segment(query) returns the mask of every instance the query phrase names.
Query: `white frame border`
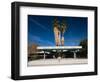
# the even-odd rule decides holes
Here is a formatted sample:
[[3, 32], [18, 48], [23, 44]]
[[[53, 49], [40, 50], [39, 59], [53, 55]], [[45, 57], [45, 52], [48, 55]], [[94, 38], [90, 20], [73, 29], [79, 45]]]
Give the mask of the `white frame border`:
[[[27, 7], [21, 6], [20, 9], [20, 16], [19, 14], [20, 18], [20, 74], [21, 76], [30, 75], [36, 75], [51, 74], [67, 73], [87, 72], [94, 72], [94, 11], [92, 10], [85, 10], [69, 9], [62, 9], [52, 8], [36, 7]], [[86, 65], [71, 65], [55, 66], [49, 66], [33, 67], [27, 67], [27, 25], [28, 27], [27, 22], [27, 16], [28, 14], [37, 15], [44, 15], [63, 16], [67, 16], [82, 17], [88, 17], [88, 64]], [[64, 70], [61, 70], [62, 69]], [[33, 71], [34, 70], [36, 71]]]

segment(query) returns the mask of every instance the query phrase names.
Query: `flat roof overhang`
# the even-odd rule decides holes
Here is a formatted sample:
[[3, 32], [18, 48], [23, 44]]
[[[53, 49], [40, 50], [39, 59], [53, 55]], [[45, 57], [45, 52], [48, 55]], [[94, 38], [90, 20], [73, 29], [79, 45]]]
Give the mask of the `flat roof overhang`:
[[73, 49], [82, 49], [82, 46], [38, 46], [37, 49], [42, 50], [60, 50]]

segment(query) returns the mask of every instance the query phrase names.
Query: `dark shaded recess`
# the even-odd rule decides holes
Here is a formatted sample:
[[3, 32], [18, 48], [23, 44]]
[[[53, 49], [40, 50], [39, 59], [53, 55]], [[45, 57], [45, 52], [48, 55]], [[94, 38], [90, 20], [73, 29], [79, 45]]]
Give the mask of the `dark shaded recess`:
[[82, 49], [78, 52], [77, 53], [77, 57], [80, 58], [88, 58], [88, 51], [87, 53], [88, 49], [88, 45], [87, 47], [88, 44], [87, 39], [85, 39], [81, 41], [79, 45], [80, 46], [82, 46]]

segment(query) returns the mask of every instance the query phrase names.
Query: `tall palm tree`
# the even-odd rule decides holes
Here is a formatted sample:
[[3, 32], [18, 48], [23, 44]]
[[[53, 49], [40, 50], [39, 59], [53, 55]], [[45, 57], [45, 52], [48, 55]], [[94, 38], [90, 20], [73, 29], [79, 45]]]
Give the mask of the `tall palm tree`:
[[60, 30], [61, 32], [61, 42], [62, 44], [60, 45], [64, 45], [64, 34], [67, 28], [67, 27], [65, 19], [62, 20], [64, 21], [62, 21]]
[[54, 29], [52, 30], [54, 30], [55, 40], [56, 46], [59, 46], [60, 44], [60, 31], [59, 27], [60, 29], [59, 20], [58, 22], [57, 17], [55, 17], [53, 24]]

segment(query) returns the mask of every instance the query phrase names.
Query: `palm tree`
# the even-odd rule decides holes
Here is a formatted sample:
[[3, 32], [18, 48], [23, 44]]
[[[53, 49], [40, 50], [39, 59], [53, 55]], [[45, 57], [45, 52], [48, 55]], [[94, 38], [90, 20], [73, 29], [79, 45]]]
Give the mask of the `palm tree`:
[[63, 46], [64, 44], [64, 34], [67, 28], [66, 22], [64, 18], [63, 21], [62, 21], [60, 30], [61, 32], [61, 42]]
[[57, 17], [55, 17], [53, 24], [54, 29], [53, 27], [55, 38], [56, 47], [57, 46], [61, 45], [60, 44], [60, 31], [59, 27], [60, 29], [59, 20], [58, 22]]

